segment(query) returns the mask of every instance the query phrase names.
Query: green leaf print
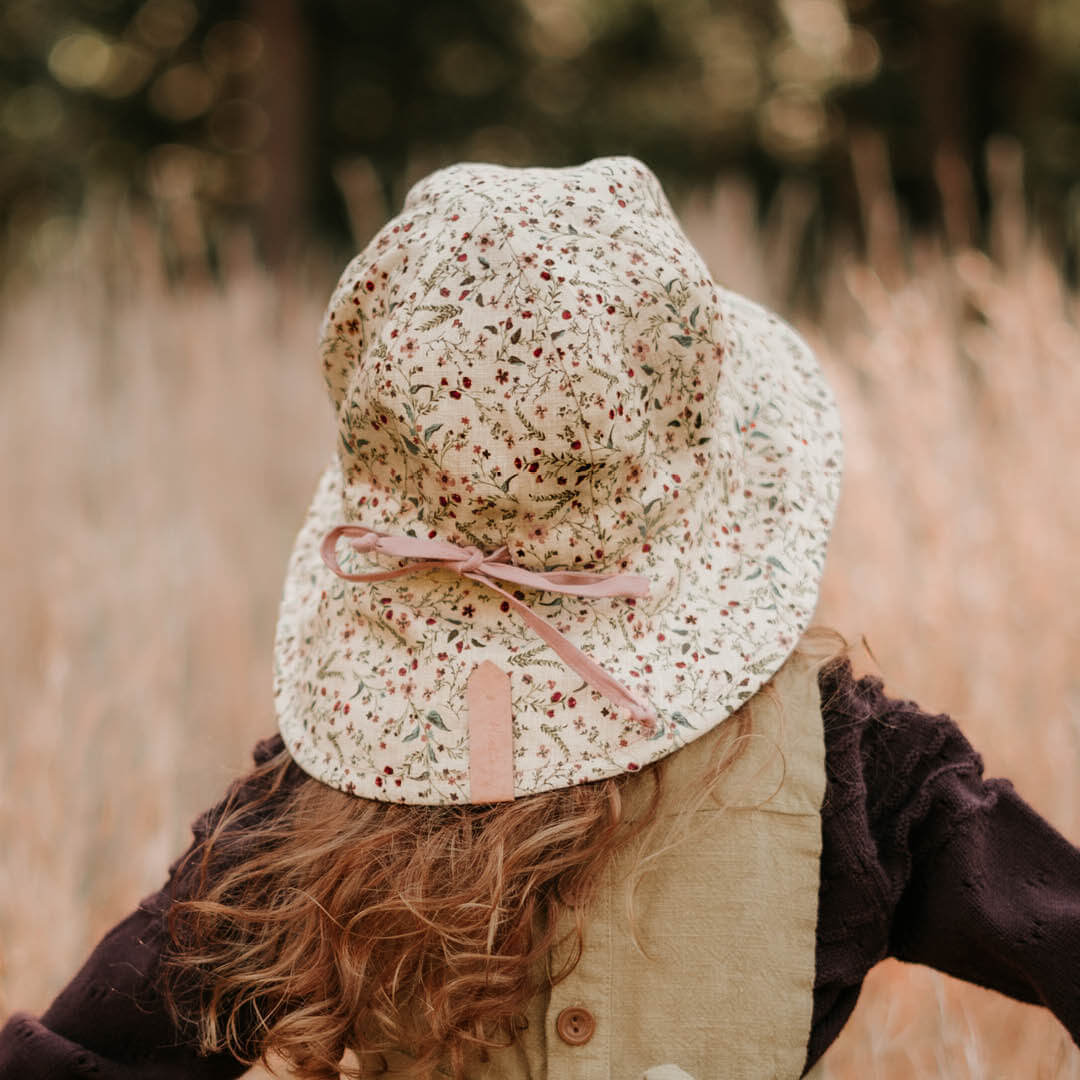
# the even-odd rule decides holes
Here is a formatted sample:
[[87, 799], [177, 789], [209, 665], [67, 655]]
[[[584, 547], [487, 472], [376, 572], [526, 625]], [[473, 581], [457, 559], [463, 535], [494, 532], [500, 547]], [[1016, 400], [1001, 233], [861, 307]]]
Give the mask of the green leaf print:
[[691, 336], [687, 335], [673, 335], [671, 338], [684, 347], [690, 347], [693, 340]]
[[434, 312], [432, 317], [418, 327], [420, 332], [427, 332], [437, 327], [444, 322], [461, 314], [462, 309], [459, 305], [451, 304], [441, 305], [422, 305], [416, 310], [425, 310]]
[[434, 726], [444, 731], [449, 731], [449, 729], [437, 711], [433, 710], [429, 710], [426, 715], [425, 719]]

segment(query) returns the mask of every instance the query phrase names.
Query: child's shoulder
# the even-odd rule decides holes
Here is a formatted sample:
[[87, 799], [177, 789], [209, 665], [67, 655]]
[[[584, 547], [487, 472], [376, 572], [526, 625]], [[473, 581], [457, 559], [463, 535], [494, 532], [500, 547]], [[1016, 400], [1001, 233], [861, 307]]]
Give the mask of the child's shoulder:
[[915, 701], [889, 694], [881, 677], [873, 674], [856, 675], [850, 660], [846, 657], [823, 668], [819, 676], [829, 781], [834, 799], [860, 798], [871, 816], [894, 813], [920, 799], [920, 794], [950, 775], [981, 776], [984, 761], [949, 714], [926, 711]]

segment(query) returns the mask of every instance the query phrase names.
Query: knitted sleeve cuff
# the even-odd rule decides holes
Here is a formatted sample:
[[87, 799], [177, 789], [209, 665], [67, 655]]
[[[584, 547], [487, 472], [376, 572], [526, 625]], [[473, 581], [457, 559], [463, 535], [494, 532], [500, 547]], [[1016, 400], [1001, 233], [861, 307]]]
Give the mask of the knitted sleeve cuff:
[[92, 1077], [98, 1080], [135, 1080], [136, 1074], [126, 1066], [108, 1061], [50, 1030], [29, 1013], [19, 1012], [12, 1015], [0, 1032], [0, 1076], [14, 1080], [61, 1080]]

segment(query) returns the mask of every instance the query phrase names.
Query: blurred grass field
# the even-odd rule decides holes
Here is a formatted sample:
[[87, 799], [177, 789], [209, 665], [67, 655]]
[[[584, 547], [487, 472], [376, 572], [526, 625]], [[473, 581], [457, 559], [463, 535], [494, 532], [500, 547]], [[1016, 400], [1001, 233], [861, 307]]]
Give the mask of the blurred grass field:
[[[278, 596], [289, 548], [334, 437], [314, 349], [321, 311], [339, 268], [313, 256], [273, 279], [257, 267], [240, 240], [224, 246], [223, 285], [192, 269], [179, 287], [164, 282], [157, 232], [137, 214], [89, 215], [49, 271], [14, 279], [0, 299], [0, 476], [5, 522], [0, 548], [0, 746], [0, 1019], [14, 1008], [43, 1009], [106, 929], [163, 880], [164, 869], [186, 843], [188, 824], [246, 764], [254, 740], [273, 731], [270, 656]], [[1063, 284], [1047, 239], [1032, 233], [1024, 218], [1016, 173], [1003, 150], [988, 250], [972, 248], [958, 218], [947, 239], [904, 242], [895, 206], [880, 182], [864, 191], [869, 255], [856, 259], [840, 241], [830, 245], [813, 280], [822, 311], [794, 319], [816, 348], [842, 403], [848, 471], [818, 618], [856, 639], [865, 634], [890, 691], [954, 716], [986, 759], [988, 775], [1004, 775], [1074, 843], [1080, 843], [1080, 592], [1074, 567], [1080, 539], [1080, 302]], [[1080, 1077], [1080, 1054], [1050, 1015], [921, 969], [886, 962], [869, 978], [857, 1011], [821, 1071], [835, 1078]], [[806, 193], [783, 188], [761, 226], [746, 188], [732, 179], [684, 205], [683, 219], [719, 281], [784, 310], [803, 269], [793, 256], [803, 238]]]

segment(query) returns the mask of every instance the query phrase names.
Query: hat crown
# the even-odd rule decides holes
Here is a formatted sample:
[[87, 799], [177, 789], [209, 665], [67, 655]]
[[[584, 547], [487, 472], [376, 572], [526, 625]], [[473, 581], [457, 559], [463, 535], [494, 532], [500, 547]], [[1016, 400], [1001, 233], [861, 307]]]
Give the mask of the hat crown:
[[515, 563], [535, 569], [596, 569], [624, 567], [645, 538], [693, 512], [694, 493], [717, 470], [714, 419], [726, 343], [714, 284], [674, 216], [655, 176], [635, 158], [607, 158], [572, 169], [515, 169], [469, 163], [441, 170], [412, 188], [401, 215], [389, 222], [345, 271], [328, 309], [321, 338], [324, 369], [338, 419], [345, 519], [492, 550], [506, 543]]

